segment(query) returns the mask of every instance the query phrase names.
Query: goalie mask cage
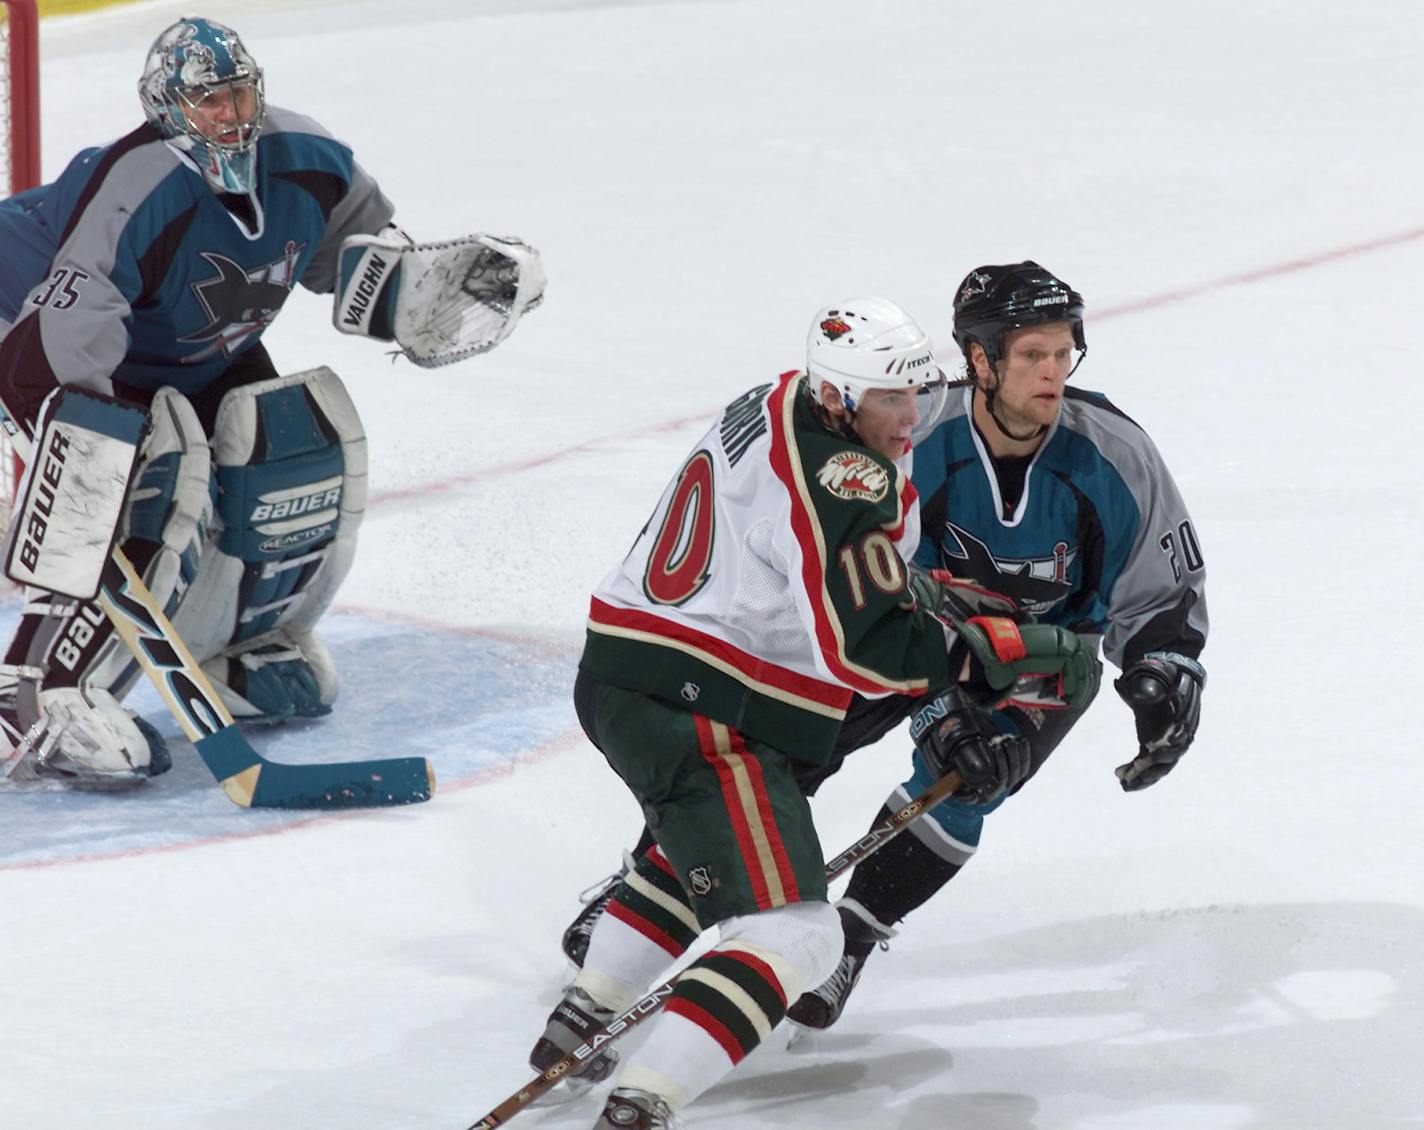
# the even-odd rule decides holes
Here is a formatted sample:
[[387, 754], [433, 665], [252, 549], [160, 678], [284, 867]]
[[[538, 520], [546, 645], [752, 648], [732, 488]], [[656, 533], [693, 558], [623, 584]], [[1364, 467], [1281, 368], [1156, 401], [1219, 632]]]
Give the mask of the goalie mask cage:
[[[40, 183], [39, 151], [40, 145], [38, 19], [36, 0], [0, 0], [0, 176], [4, 195], [12, 195]], [[7, 441], [0, 455], [0, 528], [8, 518], [8, 510], [13, 497], [18, 466]]]

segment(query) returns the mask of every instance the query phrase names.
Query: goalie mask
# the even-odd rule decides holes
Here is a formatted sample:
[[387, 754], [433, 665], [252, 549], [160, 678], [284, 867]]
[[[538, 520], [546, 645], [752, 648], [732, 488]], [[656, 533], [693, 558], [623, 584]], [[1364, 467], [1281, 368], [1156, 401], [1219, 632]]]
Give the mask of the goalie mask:
[[218, 192], [249, 193], [255, 185], [255, 148], [265, 113], [263, 74], [232, 29], [209, 19], [187, 18], [175, 23], [158, 36], [149, 51], [138, 88], [147, 119], [169, 143], [187, 153], [201, 170], [208, 183]]
[[830, 305], [818, 312], [809, 330], [807, 345], [807, 369], [813, 394], [819, 403], [822, 383], [828, 382], [838, 389], [846, 406], [853, 413], [863, 394], [872, 389], [914, 389], [935, 399], [921, 407], [921, 418], [935, 416], [945, 391], [945, 377], [934, 358], [933, 347], [926, 333], [896, 304], [879, 297], [864, 297]]

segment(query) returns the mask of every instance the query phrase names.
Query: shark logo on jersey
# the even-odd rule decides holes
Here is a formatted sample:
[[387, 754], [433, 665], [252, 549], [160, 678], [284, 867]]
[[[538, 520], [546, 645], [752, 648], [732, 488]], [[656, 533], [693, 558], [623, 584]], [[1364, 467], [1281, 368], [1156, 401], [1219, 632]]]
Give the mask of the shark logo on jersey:
[[296, 280], [296, 267], [306, 245], [288, 241], [280, 259], [250, 270], [224, 256], [209, 252], [201, 253], [216, 273], [207, 279], [193, 284], [194, 295], [209, 319], [208, 326], [178, 339], [185, 343], [210, 343], [203, 349], [183, 359], [184, 363], [199, 363], [218, 353], [230, 356], [248, 344], [250, 339], [261, 334], [277, 315]]
[[947, 521], [941, 545], [944, 564], [957, 576], [971, 579], [989, 589], [1014, 599], [1022, 610], [1038, 615], [1045, 613], [1068, 596], [1072, 589], [1067, 577], [1079, 555], [1079, 548], [1060, 541], [1055, 544], [1049, 556], [1036, 558], [995, 557], [986, 544], [961, 528]]

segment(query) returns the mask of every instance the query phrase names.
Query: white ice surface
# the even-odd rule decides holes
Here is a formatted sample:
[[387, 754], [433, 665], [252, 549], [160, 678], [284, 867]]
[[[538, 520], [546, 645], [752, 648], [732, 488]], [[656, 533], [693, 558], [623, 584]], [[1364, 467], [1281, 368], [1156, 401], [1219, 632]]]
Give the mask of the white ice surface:
[[[637, 830], [636, 806], [576, 730], [567, 693], [589, 590], [635, 535], [662, 486], [717, 406], [799, 360], [806, 323], [821, 303], [867, 290], [895, 297], [946, 345], [952, 287], [976, 263], [1035, 257], [1088, 295], [1090, 355], [1075, 382], [1105, 392], [1153, 433], [1179, 478], [1207, 552], [1213, 625], [1202, 734], [1180, 771], [1146, 793], [1124, 797], [1110, 770], [1132, 752], [1131, 718], [1109, 691], [1029, 790], [991, 819], [981, 857], [874, 959], [842, 1024], [789, 1050], [779, 1034], [689, 1112], [692, 1128], [967, 1127], [983, 1130], [1207, 1130], [1394, 1127], [1424, 1123], [1424, 768], [1412, 690], [1420, 658], [1423, 461], [1417, 456], [1424, 101], [1418, 70], [1424, 11], [1405, 0], [1097, 3], [797, 0], [596, 3], [591, 0], [251, 0], [203, 6], [239, 28], [267, 71], [270, 99], [313, 114], [353, 143], [419, 237], [517, 232], [543, 249], [551, 281], [546, 306], [492, 355], [424, 373], [329, 329], [327, 301], [298, 293], [266, 340], [284, 371], [331, 363], [350, 383], [371, 434], [373, 505], [331, 632], [348, 695], [329, 722], [263, 738], [274, 757], [429, 752], [446, 786], [432, 804], [401, 811], [309, 818], [237, 811], [182, 746], [174, 773], [133, 797], [0, 797], [0, 1127], [45, 1130], [461, 1130], [526, 1080], [525, 1054], [562, 982], [557, 940], [581, 887], [612, 867]], [[45, 171], [136, 123], [135, 79], [151, 36], [192, 4], [155, 1], [43, 24]], [[823, 841], [834, 851], [853, 840], [905, 767], [901, 735], [855, 758], [815, 801]], [[587, 1128], [596, 1102], [521, 1115], [516, 1127]]]

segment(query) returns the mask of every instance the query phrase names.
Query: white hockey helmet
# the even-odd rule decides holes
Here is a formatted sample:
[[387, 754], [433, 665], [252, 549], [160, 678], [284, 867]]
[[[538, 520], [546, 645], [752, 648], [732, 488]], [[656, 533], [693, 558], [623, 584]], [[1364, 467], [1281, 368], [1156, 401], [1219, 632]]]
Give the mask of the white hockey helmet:
[[807, 370], [813, 395], [820, 401], [822, 382], [828, 382], [838, 389], [848, 409], [853, 411], [863, 394], [870, 389], [935, 389], [943, 386], [945, 378], [936, 361], [929, 337], [902, 308], [886, 299], [869, 296], [831, 304], [818, 312], [809, 330], [807, 345]]

